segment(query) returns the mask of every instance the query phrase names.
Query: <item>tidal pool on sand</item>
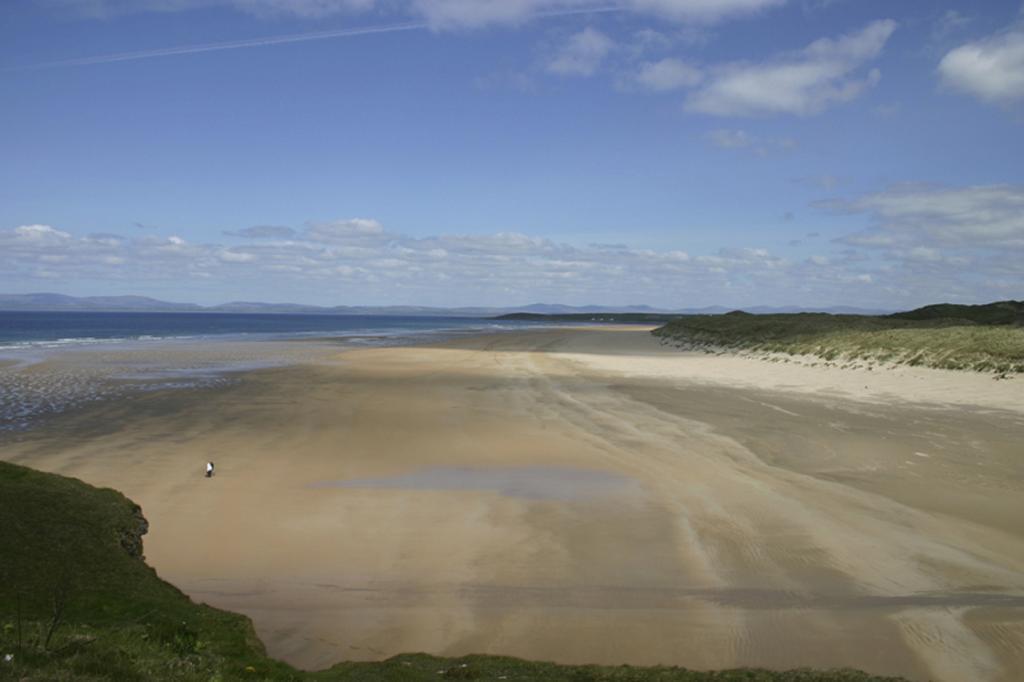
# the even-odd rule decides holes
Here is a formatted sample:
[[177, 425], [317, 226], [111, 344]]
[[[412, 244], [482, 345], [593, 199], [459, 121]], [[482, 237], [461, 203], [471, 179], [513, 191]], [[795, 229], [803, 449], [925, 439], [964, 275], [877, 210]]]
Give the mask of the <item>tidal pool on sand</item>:
[[485, 468], [440, 466], [424, 468], [410, 473], [393, 476], [316, 482], [310, 486], [316, 488], [355, 488], [494, 492], [505, 496], [530, 499], [570, 501], [630, 492], [638, 484], [635, 480], [623, 475], [609, 472], [565, 467], [505, 467]]

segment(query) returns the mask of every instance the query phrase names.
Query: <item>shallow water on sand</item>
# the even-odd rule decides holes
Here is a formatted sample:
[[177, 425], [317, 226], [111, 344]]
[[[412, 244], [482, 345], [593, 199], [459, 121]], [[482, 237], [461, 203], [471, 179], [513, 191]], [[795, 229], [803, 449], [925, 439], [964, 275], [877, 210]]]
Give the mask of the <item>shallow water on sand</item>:
[[110, 313], [0, 312], [0, 431], [19, 431], [31, 427], [41, 418], [101, 400], [126, 396], [137, 391], [207, 388], [225, 385], [239, 372], [324, 360], [341, 349], [405, 345], [456, 338], [485, 330], [493, 332], [520, 329], [532, 323], [464, 318], [434, 318], [383, 316]]
[[536, 466], [532, 467], [484, 468], [454, 467], [431, 467], [405, 474], [393, 476], [317, 482], [309, 486], [315, 488], [373, 488], [378, 489], [492, 492], [505, 496], [536, 500], [570, 501], [593, 497], [600, 497], [630, 492], [638, 485], [634, 479], [615, 473], [584, 469]]
[[0, 365], [0, 431], [19, 431], [32, 427], [42, 418], [99, 401], [123, 397], [142, 391], [209, 388], [226, 385], [236, 373], [305, 362], [337, 351], [324, 344], [269, 342], [216, 342], [198, 343], [169, 340], [144, 344], [136, 343], [113, 344], [102, 349], [84, 348], [12, 353], [13, 360]]

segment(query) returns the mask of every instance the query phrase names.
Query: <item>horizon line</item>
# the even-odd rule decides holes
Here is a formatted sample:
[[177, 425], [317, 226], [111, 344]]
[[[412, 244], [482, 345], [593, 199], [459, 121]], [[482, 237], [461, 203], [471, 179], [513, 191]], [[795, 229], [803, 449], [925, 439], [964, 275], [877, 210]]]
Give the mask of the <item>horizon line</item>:
[[[630, 313], [629, 308], [648, 308], [652, 314], [688, 314], [684, 311], [706, 310], [715, 308], [728, 311], [760, 308], [770, 310], [792, 309], [802, 311], [823, 311], [827, 309], [853, 309], [871, 312], [892, 312], [898, 309], [844, 304], [814, 305], [802, 305], [790, 304], [770, 305], [758, 304], [729, 306], [718, 303], [680, 307], [665, 307], [642, 303], [635, 303], [612, 306], [596, 303], [574, 304], [538, 301], [528, 303], [507, 305], [483, 304], [446, 306], [406, 303], [372, 304], [327, 304], [297, 303], [292, 301], [272, 302], [239, 299], [207, 304], [188, 301], [170, 301], [139, 294], [103, 294], [79, 296], [51, 291], [39, 291], [27, 293], [0, 293], [0, 299], [39, 296], [59, 296], [81, 301], [94, 298], [107, 299], [141, 298], [160, 304], [175, 306], [185, 306], [209, 309], [232, 305], [277, 306], [291, 306], [329, 310], [337, 308], [416, 308], [440, 310], [461, 310], [470, 309], [493, 310], [515, 310], [535, 306], [544, 306], [583, 309], [588, 308], [603, 308], [599, 311], [584, 311], [584, 314], [618, 313]], [[144, 306], [137, 309], [120, 311], [125, 312], [160, 312], [145, 310]], [[986, 303], [958, 304], [963, 305], [985, 305], [1002, 301], [990, 301]], [[23, 312], [28, 310], [5, 310], [0, 307], [0, 312]], [[40, 312], [68, 312], [63, 310], [40, 310]], [[111, 312], [107, 311], [79, 310], [79, 312]], [[641, 314], [645, 311], [631, 311]]]

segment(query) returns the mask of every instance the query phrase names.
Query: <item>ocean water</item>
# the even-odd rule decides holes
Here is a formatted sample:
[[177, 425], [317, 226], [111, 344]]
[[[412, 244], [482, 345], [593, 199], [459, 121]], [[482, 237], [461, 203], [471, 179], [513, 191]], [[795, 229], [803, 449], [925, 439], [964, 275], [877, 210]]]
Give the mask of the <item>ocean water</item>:
[[26, 349], [180, 339], [228, 339], [243, 340], [324, 337], [371, 339], [384, 343], [404, 337], [450, 336], [481, 331], [519, 328], [530, 323], [470, 318], [396, 316], [362, 316], [279, 314], [89, 312], [0, 312], [0, 353]]
[[339, 348], [416, 344], [487, 332], [520, 329], [536, 323], [471, 318], [187, 313], [0, 312], [0, 431], [21, 431], [39, 424], [43, 418], [91, 403], [154, 390], [207, 388], [226, 384], [241, 371], [308, 362], [335, 356]]

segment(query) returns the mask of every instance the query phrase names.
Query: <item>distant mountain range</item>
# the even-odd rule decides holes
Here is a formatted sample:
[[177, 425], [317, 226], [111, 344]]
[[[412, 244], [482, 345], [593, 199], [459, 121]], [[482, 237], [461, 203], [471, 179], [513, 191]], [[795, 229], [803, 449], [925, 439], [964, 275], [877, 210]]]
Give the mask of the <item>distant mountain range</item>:
[[[0, 294], [0, 310], [13, 311], [145, 312], [189, 312], [291, 314], [491, 317], [513, 313], [532, 313], [549, 315], [621, 313], [680, 314], [721, 314], [735, 309], [722, 306], [712, 306], [700, 308], [664, 309], [643, 305], [613, 306], [575, 306], [539, 303], [509, 307], [467, 307], [447, 308], [416, 306], [341, 306], [327, 307], [285, 303], [269, 303], [238, 301], [212, 306], [164, 301], [142, 296], [103, 296], [77, 297], [52, 293], [34, 293], [30, 294]], [[820, 308], [754, 306], [741, 309], [747, 312], [758, 314], [799, 312], [822, 312], [869, 315], [891, 312], [843, 306]]]

